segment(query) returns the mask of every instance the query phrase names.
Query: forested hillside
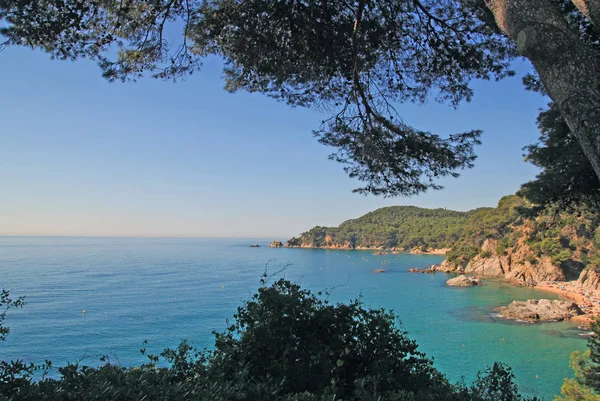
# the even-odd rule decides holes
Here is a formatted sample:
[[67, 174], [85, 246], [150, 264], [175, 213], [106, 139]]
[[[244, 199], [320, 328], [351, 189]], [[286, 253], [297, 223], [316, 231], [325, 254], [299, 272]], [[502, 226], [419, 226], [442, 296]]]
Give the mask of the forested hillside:
[[593, 288], [600, 286], [600, 275], [594, 274], [600, 267], [600, 219], [597, 213], [585, 206], [555, 207], [548, 205], [541, 209], [517, 194], [501, 198], [496, 208], [481, 208], [466, 212], [460, 212], [441, 209], [427, 209], [409, 206], [388, 207], [379, 209], [356, 219], [346, 221], [338, 227], [316, 227], [287, 242], [288, 247], [315, 247], [349, 249], [398, 249], [402, 250], [448, 248], [447, 259], [440, 269], [448, 271], [463, 271], [474, 274], [508, 278], [522, 282], [533, 282], [543, 280], [575, 280], [581, 277], [583, 284]]
[[448, 248], [462, 236], [464, 226], [473, 214], [486, 210], [485, 208], [466, 212], [461, 212], [442, 209], [428, 209], [411, 206], [394, 206], [378, 209], [361, 217], [343, 222], [339, 227], [327, 227], [317, 226], [295, 238], [288, 241], [288, 246], [317, 247], [326, 247], [352, 249], [359, 248], [412, 249], [417, 247], [428, 248]]

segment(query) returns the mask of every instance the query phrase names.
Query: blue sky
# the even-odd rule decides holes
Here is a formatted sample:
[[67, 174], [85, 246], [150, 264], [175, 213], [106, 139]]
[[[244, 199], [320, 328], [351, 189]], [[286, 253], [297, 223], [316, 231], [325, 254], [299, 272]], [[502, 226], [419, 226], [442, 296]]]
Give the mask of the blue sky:
[[310, 134], [325, 116], [313, 110], [293, 108], [258, 94], [224, 92], [219, 59], [207, 59], [203, 71], [178, 84], [145, 78], [135, 83], [107, 83], [93, 61], [53, 61], [45, 54], [21, 48], [10, 48], [0, 53], [0, 235], [71, 235], [250, 237], [285, 239], [317, 225], [334, 225], [385, 205], [412, 205], [462, 210], [495, 205], [501, 196], [516, 192], [520, 184], [534, 177], [537, 169], [523, 162], [521, 147], [536, 141], [535, 116], [548, 100], [523, 89], [519, 78], [530, 68], [523, 62], [516, 63], [517, 77], [499, 82], [476, 82], [473, 102], [460, 105], [459, 111], [436, 103], [424, 105], [403, 105], [398, 108], [406, 121], [420, 128], [443, 134], [478, 128], [484, 130], [483, 143], [477, 150], [479, 157], [474, 168], [463, 173], [460, 178], [443, 180], [446, 189], [410, 198], [384, 199], [350, 193], [361, 183], [347, 178], [340, 165], [326, 159], [331, 150], [318, 143]]

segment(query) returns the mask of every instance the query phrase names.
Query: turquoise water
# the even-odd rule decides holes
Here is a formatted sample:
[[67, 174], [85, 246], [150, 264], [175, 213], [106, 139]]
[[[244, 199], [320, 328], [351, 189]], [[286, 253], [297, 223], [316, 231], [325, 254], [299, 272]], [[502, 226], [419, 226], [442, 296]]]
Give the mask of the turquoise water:
[[[59, 365], [72, 361], [82, 360], [88, 364], [96, 364], [100, 355], [108, 354], [112, 360], [128, 365], [145, 361], [138, 351], [146, 339], [152, 352], [175, 346], [183, 339], [191, 340], [198, 348], [211, 347], [213, 330], [222, 331], [238, 306], [254, 292], [268, 261], [271, 273], [291, 263], [282, 275], [312, 290], [321, 290], [337, 286], [330, 295], [330, 300], [345, 301], [362, 295], [368, 305], [393, 309], [400, 317], [405, 330], [435, 362], [436, 366], [453, 380], [472, 380], [477, 372], [495, 361], [502, 361], [512, 366], [522, 391], [549, 400], [560, 391], [563, 378], [572, 374], [567, 362], [572, 351], [585, 349], [585, 341], [578, 337], [573, 325], [566, 323], [536, 324], [510, 324], [493, 318], [492, 308], [517, 299], [521, 300], [550, 295], [530, 289], [517, 288], [494, 282], [479, 288], [451, 288], [444, 285], [448, 276], [407, 273], [409, 267], [424, 268], [441, 261], [443, 257], [428, 255], [396, 255], [374, 256], [369, 252], [265, 248], [269, 241], [246, 240], [10, 237], [0, 237], [0, 288], [10, 289], [14, 295], [28, 295], [25, 309], [11, 311], [7, 321], [12, 331], [6, 342], [0, 344], [0, 359], [49, 360]], [[376, 275], [372, 270], [383, 267], [389, 271]], [[261, 243], [262, 248], [249, 248], [249, 243]]]

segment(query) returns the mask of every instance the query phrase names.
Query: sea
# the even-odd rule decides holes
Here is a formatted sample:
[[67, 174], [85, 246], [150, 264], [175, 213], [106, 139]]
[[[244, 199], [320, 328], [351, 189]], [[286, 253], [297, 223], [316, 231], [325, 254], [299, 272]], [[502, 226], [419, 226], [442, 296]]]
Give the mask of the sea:
[[[473, 381], [478, 372], [498, 361], [511, 365], [521, 392], [549, 400], [559, 393], [564, 377], [573, 377], [568, 358], [573, 351], [586, 349], [586, 343], [574, 324], [565, 322], [537, 324], [507, 322], [495, 315], [494, 308], [518, 300], [557, 297], [534, 289], [514, 287], [498, 281], [486, 280], [484, 287], [454, 288], [444, 285], [449, 275], [442, 273], [431, 274], [409, 273], [408, 268], [425, 268], [442, 261], [444, 256], [403, 254], [377, 256], [368, 251], [268, 248], [269, 239], [119, 238], [64, 237], [0, 237], [0, 287], [10, 290], [13, 296], [26, 295], [26, 307], [9, 311], [6, 322], [11, 331], [6, 341], [0, 343], [0, 360], [22, 360], [35, 363], [50, 359], [56, 367], [71, 362], [95, 366], [104, 355], [113, 363], [132, 365], [148, 361], [139, 351], [143, 346], [153, 353], [176, 346], [185, 338], [200, 350], [214, 345], [213, 331], [224, 331], [237, 308], [256, 291], [265, 272], [273, 279], [283, 277], [313, 291], [326, 291], [331, 302], [346, 302], [360, 297], [368, 307], [391, 309], [399, 316], [402, 328], [452, 381]], [[385, 273], [374, 273], [375, 269], [384, 269]]]

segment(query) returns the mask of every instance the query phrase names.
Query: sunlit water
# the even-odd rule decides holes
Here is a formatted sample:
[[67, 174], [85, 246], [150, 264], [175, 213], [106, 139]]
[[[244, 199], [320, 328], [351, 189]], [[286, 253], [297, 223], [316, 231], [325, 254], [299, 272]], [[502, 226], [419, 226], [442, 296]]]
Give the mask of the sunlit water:
[[[199, 349], [213, 345], [212, 330], [222, 331], [238, 306], [256, 290], [267, 261], [271, 274], [286, 265], [291, 264], [281, 275], [314, 291], [335, 287], [329, 300], [346, 301], [362, 295], [367, 305], [392, 309], [400, 316], [405, 330], [435, 362], [436, 366], [452, 380], [472, 380], [477, 372], [495, 361], [501, 361], [513, 366], [521, 391], [549, 400], [559, 392], [564, 377], [573, 375], [567, 362], [572, 351], [585, 349], [586, 345], [571, 323], [511, 324], [494, 318], [493, 308], [513, 301], [553, 296], [530, 289], [518, 288], [499, 283], [473, 288], [451, 288], [443, 285], [449, 276], [407, 273], [409, 267], [423, 268], [442, 261], [443, 257], [422, 255], [396, 255], [374, 256], [370, 252], [266, 248], [268, 241], [244, 240], [90, 238], [0, 237], [0, 288], [10, 289], [14, 295], [27, 295], [27, 306], [21, 310], [11, 310], [7, 322], [12, 330], [6, 342], [0, 344], [0, 358], [39, 362], [48, 359], [59, 365], [83, 359], [86, 364], [97, 364], [99, 356], [108, 354], [111, 360], [130, 365], [146, 361], [139, 352], [144, 340], [149, 341], [148, 350], [156, 352], [188, 338]], [[378, 275], [372, 270], [383, 267], [387, 272]], [[249, 248], [255, 242], [261, 243], [262, 248]]]

